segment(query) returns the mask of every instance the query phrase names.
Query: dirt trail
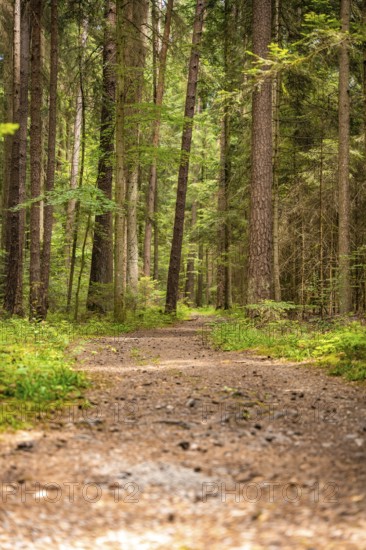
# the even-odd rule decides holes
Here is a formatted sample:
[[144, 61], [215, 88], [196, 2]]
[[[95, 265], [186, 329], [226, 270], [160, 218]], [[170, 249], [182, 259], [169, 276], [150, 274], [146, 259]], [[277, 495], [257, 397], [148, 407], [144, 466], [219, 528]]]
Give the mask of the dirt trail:
[[0, 549], [174, 549], [178, 550], [225, 549], [318, 549], [366, 549], [366, 387], [328, 377], [320, 369], [209, 349], [203, 344], [200, 332], [204, 319], [199, 318], [173, 327], [93, 340], [79, 352], [79, 367], [91, 373], [94, 382], [88, 396], [94, 407], [84, 411], [72, 406], [63, 414], [41, 411], [41, 422], [36, 430], [1, 436], [2, 499], [0, 505]]

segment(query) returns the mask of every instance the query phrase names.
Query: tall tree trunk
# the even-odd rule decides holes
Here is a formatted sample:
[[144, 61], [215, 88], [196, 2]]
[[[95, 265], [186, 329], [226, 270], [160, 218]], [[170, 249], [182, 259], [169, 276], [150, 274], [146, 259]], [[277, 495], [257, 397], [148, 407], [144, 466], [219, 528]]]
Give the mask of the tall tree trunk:
[[[147, 208], [145, 230], [143, 259], [144, 259], [143, 271], [145, 276], [149, 277], [151, 273], [151, 245], [153, 224], [157, 222], [154, 214], [157, 210], [157, 200], [155, 200], [157, 195], [157, 168], [156, 151], [159, 145], [161, 120], [161, 110], [164, 93], [167, 58], [173, 5], [174, 0], [168, 0], [166, 10], [164, 30], [161, 49], [159, 59], [159, 66], [155, 100], [156, 112], [156, 118], [154, 122], [152, 139], [153, 153], [153, 160], [150, 169], [150, 175], [147, 199]], [[158, 244], [156, 238], [154, 241], [154, 249]]]
[[[350, 201], [349, 178], [349, 155], [350, 133], [350, 106], [349, 83], [349, 41], [346, 37], [340, 46], [339, 59], [339, 129], [338, 190], [339, 196], [338, 201], [339, 215], [338, 238], [339, 270], [339, 307], [341, 315], [347, 313], [351, 310], [350, 262], [349, 256], [350, 252]], [[345, 33], [349, 33], [350, 13], [350, 0], [341, 0], [341, 30]]]
[[122, 0], [117, 0], [116, 4], [117, 12], [117, 25], [116, 29], [117, 37], [117, 81], [116, 104], [116, 171], [115, 194], [115, 200], [117, 207], [115, 218], [114, 271], [114, 317], [117, 322], [123, 321], [125, 317], [125, 291], [126, 287], [125, 283], [126, 255], [126, 219], [125, 210], [126, 188], [125, 163], [125, 126], [124, 99], [125, 91], [124, 58], [125, 36], [125, 23], [124, 18], [125, 2]]
[[[46, 193], [52, 192], [54, 188], [55, 173], [56, 165], [56, 134], [57, 128], [56, 124], [57, 112], [57, 92], [58, 70], [58, 0], [51, 0], [51, 34], [50, 57], [49, 109], [48, 140], [48, 151], [47, 168], [45, 188]], [[42, 318], [46, 317], [48, 309], [48, 295], [50, 271], [51, 249], [51, 245], [53, 225], [53, 205], [45, 203], [43, 225], [44, 223], [41, 273], [41, 280], [42, 284], [41, 291], [41, 295], [40, 314]]]
[[220, 150], [220, 174], [218, 196], [218, 212], [219, 218], [218, 241], [217, 283], [216, 305], [216, 309], [227, 309], [230, 307], [229, 302], [229, 294], [228, 290], [229, 282], [229, 260], [228, 256], [229, 248], [229, 232], [227, 216], [228, 202], [229, 166], [228, 165], [228, 113], [226, 108], [221, 125]]
[[[16, 1], [14, 5], [14, 30], [13, 61], [14, 84], [13, 97], [13, 109], [14, 121], [19, 124], [19, 129], [13, 137], [11, 155], [10, 183], [7, 195], [8, 201], [7, 205], [9, 209], [25, 201], [26, 158], [27, 150], [28, 87], [29, 65], [29, 27], [30, 23], [29, 16], [29, 2], [20, 3]], [[7, 211], [6, 218], [5, 245], [6, 249], [6, 272], [4, 306], [9, 313], [23, 315], [23, 278], [25, 209], [15, 212]]]
[[[272, 255], [273, 232], [272, 209], [272, 83], [267, 77], [253, 93], [252, 104], [252, 167], [250, 197], [249, 247], [247, 303], [256, 303], [261, 300], [272, 298], [272, 268], [273, 264]], [[262, 58], [266, 58], [271, 37], [271, 0], [256, 0], [253, 4], [253, 53]]]
[[176, 313], [179, 285], [179, 277], [183, 238], [185, 210], [186, 197], [189, 168], [189, 161], [192, 139], [193, 121], [195, 108], [200, 52], [199, 48], [201, 40], [204, 18], [205, 4], [205, 0], [197, 0], [196, 5], [195, 17], [192, 40], [192, 46], [189, 66], [187, 88], [185, 107], [185, 119], [182, 136], [181, 155], [181, 160], [179, 168], [175, 218], [167, 284], [167, 292], [165, 309], [166, 313]]
[[[83, 62], [84, 52], [87, 41], [87, 23], [84, 19], [82, 23], [79, 60], [79, 85], [77, 91], [73, 138], [73, 145], [71, 162], [70, 183], [70, 189], [76, 190], [78, 186], [81, 144], [81, 139], [83, 119], [83, 85], [82, 83], [83, 77], [82, 73], [83, 69]], [[73, 197], [68, 203], [67, 208], [65, 236], [65, 251], [66, 267], [70, 268], [73, 234], [73, 230], [75, 222], [77, 200]]]
[[[98, 167], [97, 187], [103, 192], [108, 199], [112, 199], [113, 160], [114, 148], [114, 119], [116, 84], [116, 73], [115, 69], [116, 57], [115, 29], [116, 25], [116, 8], [114, 0], [107, 0], [105, 16], [105, 31], [103, 51], [103, 98], [101, 114], [100, 137], [100, 155]], [[111, 211], [95, 216], [95, 224], [87, 307], [92, 310], [105, 311], [105, 298], [100, 285], [107, 285], [113, 283], [113, 223]]]
[[[42, 116], [41, 112], [42, 106], [42, 78], [41, 55], [42, 18], [43, 4], [42, 0], [31, 0], [31, 16], [32, 20], [31, 27], [31, 96], [30, 111], [31, 117], [30, 140], [30, 175], [31, 199], [39, 197], [41, 192], [42, 162]], [[41, 257], [40, 234], [40, 202], [34, 202], [30, 209], [30, 293], [29, 297], [30, 311], [30, 319], [37, 318], [40, 312], [41, 298], [40, 292], [41, 286]]]
[[[280, 267], [279, 236], [279, 151], [280, 129], [280, 111], [281, 89], [280, 75], [276, 74], [273, 83], [273, 269], [274, 299], [281, 302]], [[275, 0], [275, 42], [280, 46], [280, 0]]]
[[[229, 253], [229, 244], [228, 203], [229, 179], [229, 113], [227, 105], [225, 105], [221, 123], [220, 150], [220, 167], [218, 197], [218, 207], [219, 225], [217, 237], [218, 241], [217, 282], [216, 309], [229, 309], [230, 305], [230, 283], [229, 279], [230, 273], [228, 253]], [[224, 7], [224, 23], [223, 27], [224, 35], [224, 73], [225, 85], [230, 89], [229, 78], [229, 31], [230, 5], [229, 0], [225, 0]]]
[[[3, 6], [0, 22], [0, 39], [3, 45], [3, 77], [4, 99], [2, 115], [3, 120], [13, 121], [13, 64], [12, 60], [13, 54], [13, 38], [14, 14], [14, 6], [9, 3]], [[3, 149], [2, 182], [1, 213], [2, 217], [1, 222], [1, 250], [5, 250], [6, 232], [7, 222], [8, 194], [9, 190], [10, 176], [12, 164], [12, 149], [13, 135], [4, 136]]]
[[[139, 171], [139, 156], [138, 152], [140, 137], [140, 127], [136, 119], [139, 115], [142, 97], [143, 81], [146, 51], [144, 35], [147, 21], [147, 9], [148, 5], [146, 0], [137, 0], [126, 6], [127, 32], [127, 38], [125, 46], [125, 116], [126, 128], [125, 133], [126, 155], [127, 230], [127, 285], [131, 309], [136, 309], [138, 286], [138, 255], [137, 210]], [[134, 119], [133, 125], [130, 123]]]

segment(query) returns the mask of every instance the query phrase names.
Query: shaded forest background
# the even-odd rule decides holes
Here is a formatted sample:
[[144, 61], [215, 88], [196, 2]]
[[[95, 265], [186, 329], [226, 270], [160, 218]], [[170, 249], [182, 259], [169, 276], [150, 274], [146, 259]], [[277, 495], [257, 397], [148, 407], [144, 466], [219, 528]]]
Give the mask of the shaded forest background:
[[0, 102], [3, 138], [1, 145], [1, 293], [4, 312], [44, 319], [49, 311], [63, 311], [76, 319], [89, 313], [111, 313], [119, 321], [129, 313], [153, 306], [174, 313], [178, 299], [199, 307], [209, 305], [224, 309], [267, 300], [297, 303], [303, 316], [364, 313], [366, 306], [366, 36], [366, 1], [279, 0], [226, 0], [209, 2], [185, 0], [136, 0], [132, 2], [89, 0], [15, 0], [1, 5]]

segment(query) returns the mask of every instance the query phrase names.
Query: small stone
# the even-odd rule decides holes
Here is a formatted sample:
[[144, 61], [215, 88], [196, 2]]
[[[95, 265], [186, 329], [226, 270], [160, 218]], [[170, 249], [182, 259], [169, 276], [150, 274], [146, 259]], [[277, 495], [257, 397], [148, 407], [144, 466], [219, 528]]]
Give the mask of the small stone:
[[16, 450], [21, 450], [25, 451], [30, 452], [33, 450], [34, 446], [34, 442], [32, 441], [24, 441], [17, 444]]

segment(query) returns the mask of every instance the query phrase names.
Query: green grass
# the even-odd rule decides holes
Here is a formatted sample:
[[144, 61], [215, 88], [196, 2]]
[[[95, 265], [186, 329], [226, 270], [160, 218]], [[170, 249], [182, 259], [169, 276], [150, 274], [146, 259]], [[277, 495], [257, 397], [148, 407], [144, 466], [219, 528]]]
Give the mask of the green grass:
[[251, 319], [240, 318], [242, 319], [222, 324], [212, 324], [211, 340], [218, 346], [225, 350], [251, 350], [258, 354], [298, 361], [307, 361], [326, 367], [330, 374], [343, 376], [350, 380], [366, 380], [366, 328], [359, 322], [341, 322], [326, 325], [319, 323], [314, 327], [308, 324], [292, 321], [279, 321], [268, 323], [264, 326], [256, 327]]
[[32, 323], [23, 319], [12, 319], [0, 322], [0, 403], [1, 407], [0, 424], [0, 429], [28, 427], [31, 423], [29, 411], [51, 406], [59, 408], [76, 401], [81, 403], [83, 392], [89, 384], [85, 375], [72, 369], [72, 360], [65, 351], [71, 340], [67, 330], [68, 322], [60, 323], [56, 326], [46, 323]]
[[80, 343], [95, 337], [114, 336], [141, 328], [148, 329], [165, 326], [188, 317], [190, 310], [184, 306], [179, 306], [176, 316], [165, 315], [158, 307], [151, 307], [134, 315], [129, 314], [123, 324], [117, 324], [107, 317], [101, 318], [95, 316], [85, 317], [84, 322], [74, 323], [59, 315], [50, 315], [47, 322], [32, 323], [24, 319], [14, 318], [0, 322], [0, 430], [11, 428], [15, 429], [30, 427], [40, 417], [45, 419], [45, 415], [37, 415], [35, 411], [45, 411], [58, 410], [70, 405], [89, 406], [83, 395], [89, 384], [89, 380], [84, 373], [73, 369], [74, 359], [68, 351], [70, 344], [76, 341]]

